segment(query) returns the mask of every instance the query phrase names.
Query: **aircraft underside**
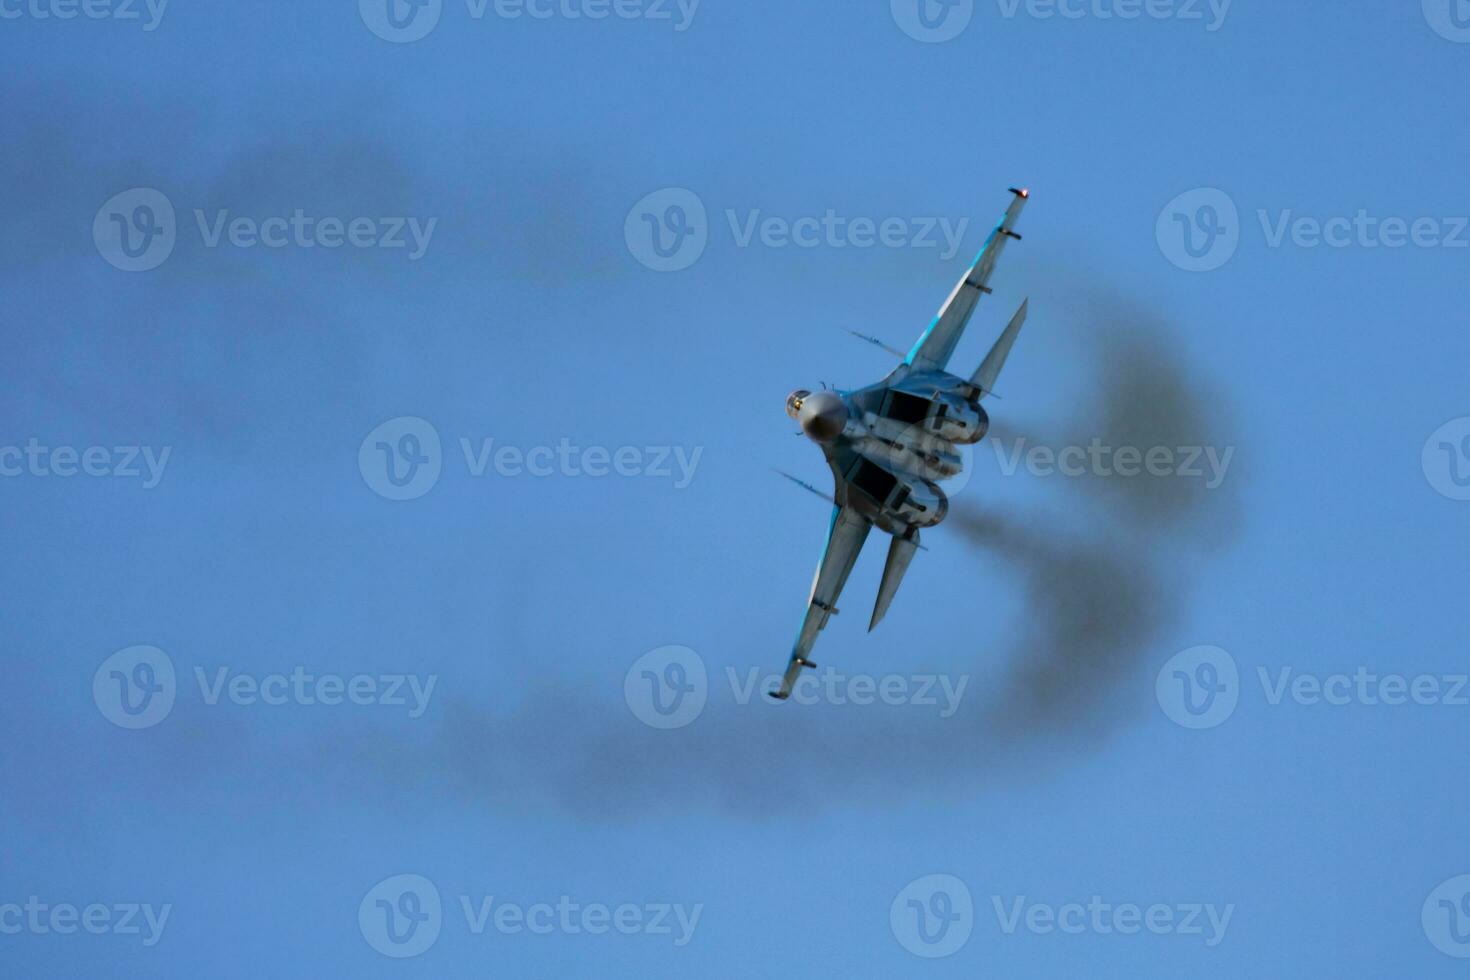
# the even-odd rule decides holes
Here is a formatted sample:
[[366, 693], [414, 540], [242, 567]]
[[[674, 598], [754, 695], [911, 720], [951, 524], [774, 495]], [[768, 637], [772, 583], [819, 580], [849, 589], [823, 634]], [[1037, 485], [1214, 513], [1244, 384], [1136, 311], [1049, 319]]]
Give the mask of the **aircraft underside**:
[[[987, 239], [984, 248], [909, 354], [882, 382], [850, 392], [797, 390], [787, 399], [787, 411], [821, 449], [834, 477], [833, 512], [826, 546], [813, 583], [807, 610], [776, 699], [786, 699], [802, 670], [815, 666], [807, 657], [820, 631], [837, 611], [836, 602], [873, 526], [893, 536], [869, 630], [883, 618], [919, 545], [920, 530], [940, 524], [948, 514], [949, 501], [939, 484], [958, 475], [964, 467], [958, 446], [979, 442], [989, 430], [989, 416], [979, 403], [991, 390], [1025, 319], [1028, 306], [1023, 303], [979, 367], [968, 379], [949, 373], [945, 368], [980, 298], [992, 292], [987, 283], [1007, 240], [1020, 239], [1013, 226], [1030, 194], [1012, 188], [1013, 202]], [[808, 490], [827, 496], [798, 479]]]

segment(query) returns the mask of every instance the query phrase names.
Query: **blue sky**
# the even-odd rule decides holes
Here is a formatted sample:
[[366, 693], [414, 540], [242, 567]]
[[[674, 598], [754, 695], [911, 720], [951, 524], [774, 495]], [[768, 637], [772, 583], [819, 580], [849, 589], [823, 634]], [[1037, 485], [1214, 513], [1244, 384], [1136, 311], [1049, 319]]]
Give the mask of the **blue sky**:
[[[1466, 132], [1450, 105], [1470, 71], [1470, 10], [1441, 3], [1307, 5], [1097, 2], [935, 5], [703, 3], [554, 4], [431, 4], [394, 37], [382, 8], [352, 3], [98, 7], [69, 20], [61, 0], [0, 0], [5, 82], [0, 389], [3, 657], [10, 694], [0, 718], [0, 954], [13, 976], [535, 976], [836, 975], [1031, 976], [1462, 975], [1470, 934], [1461, 757], [1469, 442]], [[1024, 296], [1031, 315], [989, 408], [1002, 442], [978, 447], [949, 525], [934, 529], [880, 630], [864, 632], [884, 549], [871, 543], [815, 656], [839, 692], [777, 707], [741, 696], [746, 683], [783, 667], [824, 534], [827, 506], [769, 472], [827, 481], [819, 455], [781, 411], [791, 388], [876, 381], [893, 359], [841, 333], [852, 328], [908, 349], [1020, 184], [1033, 198], [954, 362], [967, 375]], [[1015, 447], [1086, 445], [1092, 437], [1232, 452], [1218, 487], [1187, 476], [1076, 478], [1004, 466]], [[662, 715], [643, 694], [644, 670], [698, 689], [684, 716]], [[662, 272], [648, 224], [696, 233]], [[895, 684], [893, 703], [851, 704], [866, 682]]]

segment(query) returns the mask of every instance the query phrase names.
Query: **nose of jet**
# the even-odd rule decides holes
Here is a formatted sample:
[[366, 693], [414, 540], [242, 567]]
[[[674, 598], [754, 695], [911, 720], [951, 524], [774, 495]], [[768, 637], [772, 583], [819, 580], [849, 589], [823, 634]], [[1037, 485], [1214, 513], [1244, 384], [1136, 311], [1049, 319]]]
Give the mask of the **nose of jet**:
[[840, 396], [829, 390], [808, 395], [800, 401], [797, 419], [804, 433], [813, 440], [820, 443], [830, 443], [836, 440], [843, 430], [848, 417], [846, 406]]

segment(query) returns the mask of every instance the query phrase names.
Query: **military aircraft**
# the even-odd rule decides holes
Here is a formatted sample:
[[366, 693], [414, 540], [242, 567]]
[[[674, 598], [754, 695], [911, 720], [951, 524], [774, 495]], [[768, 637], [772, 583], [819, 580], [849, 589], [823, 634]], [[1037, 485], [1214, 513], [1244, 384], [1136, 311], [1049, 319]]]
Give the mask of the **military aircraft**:
[[[788, 474], [782, 474], [834, 504], [826, 545], [814, 579], [805, 616], [780, 687], [769, 695], [778, 700], [788, 699], [803, 669], [817, 666], [807, 659], [820, 631], [825, 627], [872, 527], [893, 535], [868, 631], [883, 619], [920, 544], [920, 529], [937, 525], [946, 517], [949, 500], [937, 484], [960, 473], [963, 465], [956, 445], [975, 444], [988, 433], [989, 418], [979, 401], [990, 394], [1025, 319], [1028, 305], [1024, 302], [975, 372], [967, 379], [948, 373], [947, 364], [981, 296], [992, 292], [988, 282], [1008, 239], [1021, 239], [1013, 228], [1029, 196], [1028, 190], [1011, 188], [1012, 201], [979, 254], [926, 331], [894, 370], [879, 383], [853, 391], [797, 389], [787, 398], [786, 411], [821, 449], [836, 482], [831, 496]], [[863, 339], [889, 349], [878, 340], [858, 334]]]

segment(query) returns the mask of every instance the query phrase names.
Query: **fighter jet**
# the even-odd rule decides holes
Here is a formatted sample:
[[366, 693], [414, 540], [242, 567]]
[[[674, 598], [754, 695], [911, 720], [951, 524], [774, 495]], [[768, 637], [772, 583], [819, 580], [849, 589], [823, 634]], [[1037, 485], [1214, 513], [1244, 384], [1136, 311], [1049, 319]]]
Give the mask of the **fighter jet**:
[[[920, 530], [943, 522], [949, 502], [938, 484], [961, 473], [963, 463], [956, 446], [979, 442], [988, 432], [989, 418], [979, 401], [989, 395], [1024, 322], [1028, 307], [1024, 301], [978, 368], [967, 379], [948, 372], [947, 365], [981, 296], [992, 292], [988, 282], [1007, 241], [1022, 238], [1013, 230], [1030, 192], [1011, 187], [1012, 201], [978, 256], [922, 336], [894, 370], [880, 382], [854, 391], [798, 389], [787, 398], [786, 411], [822, 451], [835, 481], [830, 497], [811, 485], [784, 474], [834, 504], [827, 541], [814, 579], [804, 619], [779, 689], [769, 695], [778, 700], [788, 699], [803, 669], [817, 666], [808, 659], [818, 634], [837, 611], [836, 603], [873, 526], [893, 536], [868, 631], [883, 619], [920, 544]], [[863, 339], [889, 349], [878, 340], [858, 334]]]

